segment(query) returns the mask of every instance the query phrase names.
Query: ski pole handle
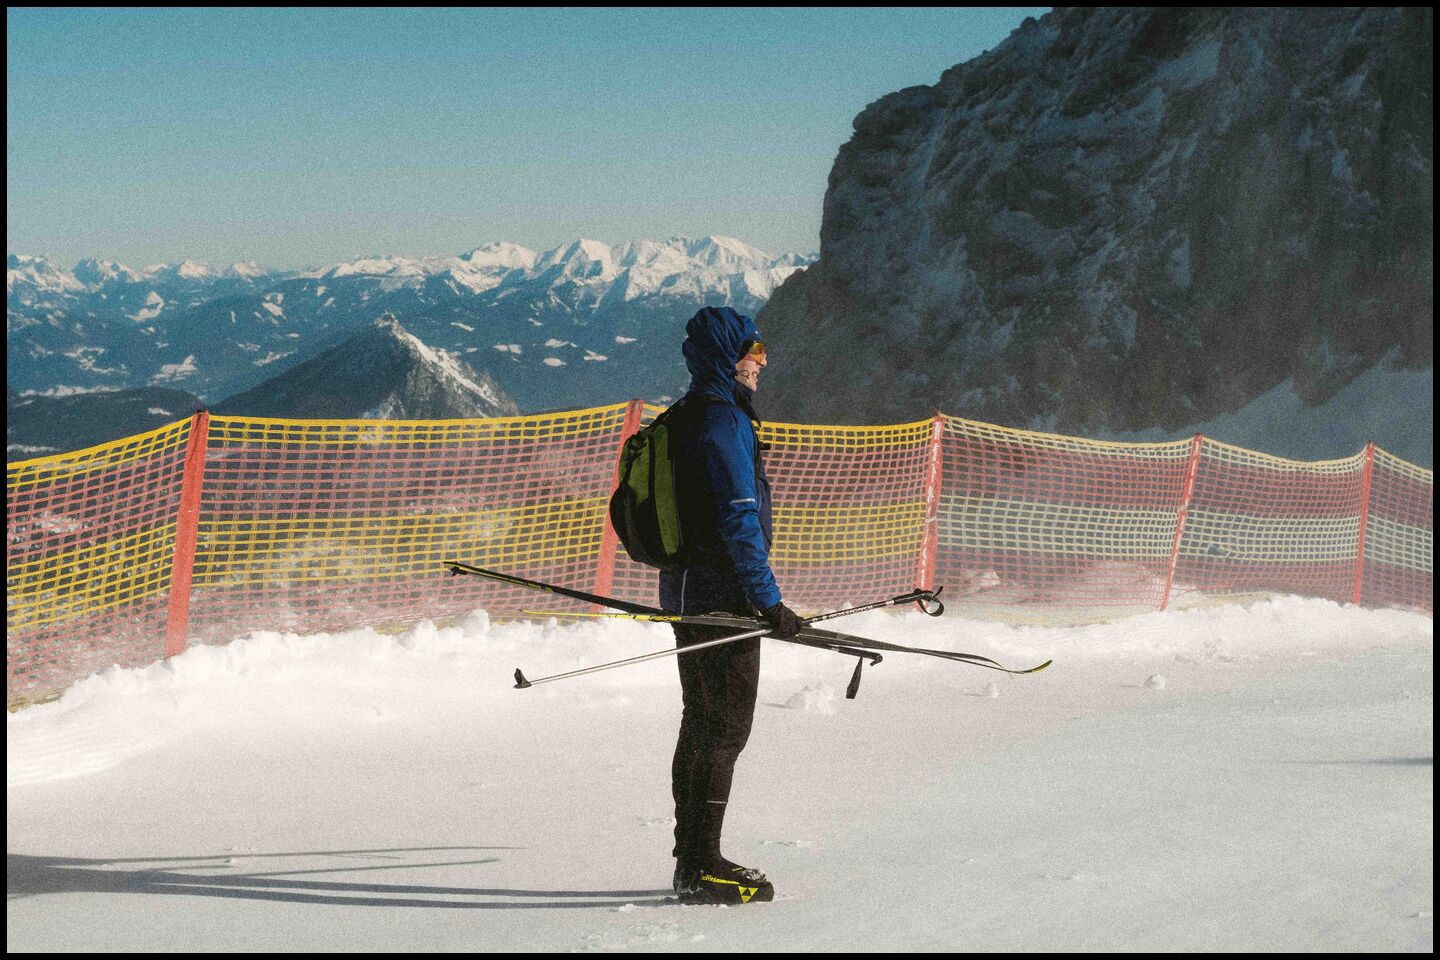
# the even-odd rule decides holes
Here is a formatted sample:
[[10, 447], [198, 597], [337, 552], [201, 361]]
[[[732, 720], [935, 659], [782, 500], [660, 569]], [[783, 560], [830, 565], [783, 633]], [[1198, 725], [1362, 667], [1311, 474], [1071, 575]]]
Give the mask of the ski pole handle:
[[917, 603], [924, 612], [933, 617], [940, 617], [944, 611], [944, 606], [937, 598], [943, 587], [934, 591], [917, 588], [911, 592], [888, 599], [815, 616], [801, 621], [807, 624], [887, 607], [903, 605], [912, 602]]

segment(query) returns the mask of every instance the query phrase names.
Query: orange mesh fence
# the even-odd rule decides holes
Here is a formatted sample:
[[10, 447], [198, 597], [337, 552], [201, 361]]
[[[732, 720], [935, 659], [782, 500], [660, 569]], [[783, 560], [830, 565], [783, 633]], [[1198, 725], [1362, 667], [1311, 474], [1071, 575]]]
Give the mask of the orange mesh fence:
[[1431, 611], [1433, 607], [1433, 473], [1372, 447], [1373, 468], [1369, 494], [1361, 594], [1358, 601], [1377, 606], [1404, 606]]
[[932, 420], [892, 427], [848, 427], [766, 424], [760, 439], [771, 447], [765, 454], [774, 504], [774, 539], [771, 565], [787, 602], [807, 610], [842, 607], [907, 592], [916, 587], [926, 524], [926, 480], [931, 463]]
[[292, 421], [216, 416], [212, 420], [195, 564], [190, 636], [201, 641], [229, 639], [237, 627], [313, 630], [458, 614], [482, 606], [502, 614], [539, 603], [536, 595], [476, 578], [443, 576], [442, 560], [452, 559], [585, 589], [593, 586], [601, 547], [605, 506], [613, 479], [626, 405], [540, 416], [460, 421]]
[[109, 665], [135, 666], [156, 660], [164, 651], [184, 462], [192, 422], [185, 421], [122, 441], [61, 455], [13, 463], [7, 466], [7, 699], [61, 687]]
[[[626, 558], [605, 519], [621, 442], [661, 410], [635, 402], [538, 416], [462, 421], [300, 421], [206, 416], [87, 451], [10, 464], [7, 490], [8, 698], [57, 689], [102, 666], [149, 662], [187, 642], [216, 642], [255, 629], [317, 630], [457, 615], [480, 607], [504, 616], [560, 600], [471, 577], [446, 577], [440, 561], [450, 559], [647, 603], [656, 602], [656, 573]], [[1433, 474], [1372, 447], [1351, 459], [1301, 464], [1203, 439], [1157, 444], [1118, 444], [1016, 430], [941, 415], [918, 423], [870, 428], [766, 423], [762, 431], [775, 506], [774, 568], [787, 602], [803, 610], [831, 608], [923, 586], [943, 586], [954, 610], [1009, 618], [1098, 619], [1221, 596], [1276, 591], [1430, 610]]]
[[1163, 602], [1192, 446], [1189, 441], [1164, 444], [1119, 444], [1022, 431], [945, 416], [938, 542], [938, 582], [950, 589], [953, 603], [980, 613], [989, 611], [1011, 616], [1042, 610], [1047, 618], [1077, 610], [1084, 618], [1158, 608]]
[[1295, 593], [1349, 602], [1354, 591], [1363, 504], [1364, 454], [1338, 461], [1307, 463], [1286, 460], [1206, 439], [1202, 445], [1195, 486], [1180, 547], [1175, 577], [1176, 590], [1211, 594], [1273, 592]]
[[[770, 562], [786, 602], [813, 612], [905, 592], [915, 587], [925, 525], [926, 501], [925, 480], [932, 458], [932, 421], [890, 427], [852, 427], [764, 423], [759, 434], [772, 487], [774, 535]], [[612, 596], [652, 605], [658, 601], [656, 571], [631, 560], [619, 547]], [[648, 424], [665, 409], [647, 404], [637, 425]]]

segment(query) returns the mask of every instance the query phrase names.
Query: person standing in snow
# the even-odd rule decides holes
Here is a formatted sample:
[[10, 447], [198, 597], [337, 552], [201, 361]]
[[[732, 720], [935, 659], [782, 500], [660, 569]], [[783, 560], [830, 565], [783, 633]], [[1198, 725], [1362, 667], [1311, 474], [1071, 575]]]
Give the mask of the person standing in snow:
[[[769, 564], [771, 533], [770, 491], [762, 460], [752, 399], [768, 357], [753, 321], [729, 308], [704, 308], [689, 320], [682, 350], [693, 381], [680, 402], [683, 428], [677, 429], [676, 472], [677, 505], [687, 547], [685, 566], [660, 572], [660, 606], [673, 613], [725, 612], [748, 616], [761, 615], [778, 638], [795, 637], [802, 625], [783, 601]], [[759, 677], [760, 637], [677, 656], [682, 689], [683, 716], [672, 767], [672, 790], [676, 806], [674, 890], [686, 901], [728, 903], [773, 899], [773, 888], [762, 872], [734, 863], [721, 855], [720, 840], [736, 762], [751, 731]], [[734, 629], [675, 624], [677, 645], [683, 647], [730, 635]]]

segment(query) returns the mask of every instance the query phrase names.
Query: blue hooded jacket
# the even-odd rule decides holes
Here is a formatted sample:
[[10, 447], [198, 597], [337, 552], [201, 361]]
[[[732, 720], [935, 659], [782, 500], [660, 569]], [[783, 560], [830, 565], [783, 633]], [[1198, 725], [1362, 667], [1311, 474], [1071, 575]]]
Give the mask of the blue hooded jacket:
[[700, 559], [689, 567], [660, 573], [660, 599], [663, 609], [687, 613], [727, 610], [743, 613], [748, 606], [760, 612], [782, 600], [768, 562], [771, 533], [769, 484], [761, 464], [750, 390], [735, 379], [735, 366], [746, 340], [760, 339], [753, 321], [728, 307], [706, 307], [689, 320], [682, 350], [692, 379], [683, 401], [695, 404], [694, 428], [680, 432], [676, 462], [681, 514], [687, 542], [698, 545]]

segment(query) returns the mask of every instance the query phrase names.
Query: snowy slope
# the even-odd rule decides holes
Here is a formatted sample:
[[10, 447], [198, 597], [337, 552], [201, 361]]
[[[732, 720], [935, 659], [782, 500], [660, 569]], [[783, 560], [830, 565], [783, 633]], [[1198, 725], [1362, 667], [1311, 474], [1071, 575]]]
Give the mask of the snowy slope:
[[666, 629], [623, 622], [588, 624], [492, 623], [480, 612], [449, 628], [421, 624], [395, 637], [364, 630], [306, 637], [263, 633], [138, 671], [113, 670], [77, 685], [61, 701], [12, 714], [7, 721], [8, 949], [641, 951], [960, 950], [1431, 950], [1433, 946], [1433, 622], [1419, 615], [1282, 597], [1256, 605], [1143, 616], [1113, 624], [1059, 629], [868, 614], [845, 622], [857, 634], [983, 653], [1017, 664], [1054, 656], [1050, 671], [1016, 678], [898, 654], [867, 672], [857, 701], [844, 701], [847, 659], [767, 641], [755, 731], [739, 765], [726, 836], [729, 856], [764, 867], [777, 882], [777, 902], [735, 909], [668, 906], [670, 815], [668, 768], [679, 711], [673, 660], [522, 690], [510, 688], [515, 665], [535, 676], [668, 646]]
[[1306, 405], [1291, 378], [1233, 412], [1174, 431], [1153, 430], [1106, 435], [1102, 438], [1134, 442], [1149, 442], [1178, 439], [1199, 433], [1225, 442], [1297, 460], [1329, 460], [1355, 455], [1372, 440], [1394, 455], [1426, 468], [1433, 468], [1433, 368], [1407, 370], [1382, 362], [1363, 373], [1322, 404]]

